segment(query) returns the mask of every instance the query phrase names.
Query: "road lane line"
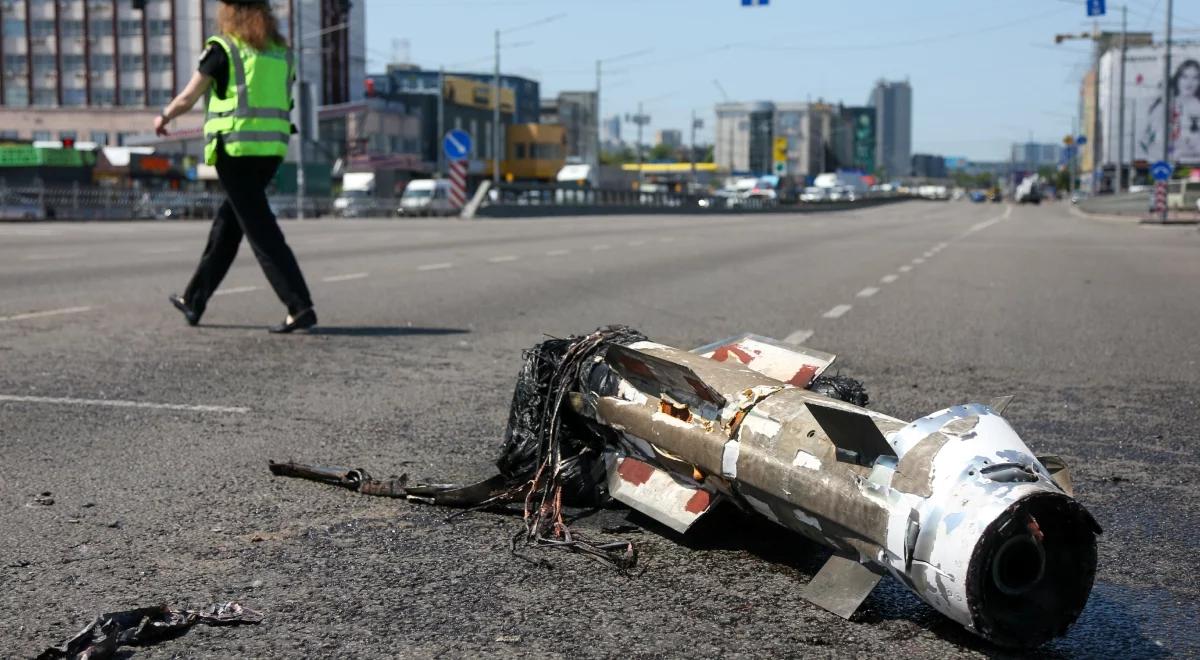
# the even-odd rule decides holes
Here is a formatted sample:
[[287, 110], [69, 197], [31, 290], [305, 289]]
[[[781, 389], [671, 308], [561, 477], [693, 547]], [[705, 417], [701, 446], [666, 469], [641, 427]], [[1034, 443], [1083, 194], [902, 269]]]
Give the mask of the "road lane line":
[[786, 343], [798, 345], [806, 341], [812, 337], [814, 333], [812, 330], [799, 330], [792, 333], [785, 338], [784, 341]]
[[259, 286], [245, 286], [241, 287], [237, 287], [226, 289], [217, 290], [213, 295], [215, 296], [237, 294], [250, 292], [259, 290]]
[[90, 311], [94, 308], [90, 306], [74, 307], [25, 313], [4, 317], [0, 317], [0, 322], [15, 321], [47, 317], [61, 315], [76, 314]]
[[894, 274], [889, 274], [882, 277], [880, 281], [885, 284], [895, 283], [899, 278], [899, 276]]
[[79, 252], [68, 252], [64, 253], [40, 253], [30, 254], [25, 257], [25, 261], [42, 261], [66, 259], [82, 256], [83, 253]]
[[923, 258], [928, 259], [933, 257], [936, 253], [937, 252], [933, 250], [929, 250], [923, 254]]
[[561, 256], [565, 255], [570, 254], [571, 251], [566, 249], [557, 249], [555, 250], [551, 250], [546, 252], [546, 256]]
[[362, 279], [369, 277], [369, 273], [363, 272], [353, 273], [327, 277], [322, 279], [322, 282], [332, 283]]
[[518, 260], [519, 257], [512, 255], [502, 255], [487, 259], [488, 262], [493, 264], [511, 262]]
[[429, 271], [447, 269], [453, 268], [454, 264], [450, 262], [443, 262], [439, 263], [436, 263], [421, 265], [417, 267], [417, 271]]
[[4, 395], [0, 394], [0, 402], [51, 404], [151, 409], [196, 412], [210, 412], [243, 414], [249, 412], [250, 408], [202, 405], [173, 404], [119, 400], [80, 399], [74, 398]]
[[852, 306], [848, 304], [839, 304], [823, 314], [824, 318], [834, 319], [839, 318], [852, 309]]
[[925, 259], [920, 257], [916, 258], [915, 257], [912, 261], [913, 264], [918, 265], [925, 263]]
[[639, 247], [645, 245], [645, 241], [643, 240], [634, 240], [636, 241], [631, 241], [627, 244], [631, 247]]
[[601, 251], [611, 249], [611, 245], [607, 244], [598, 244], [591, 247], [591, 251]]
[[867, 298], [873, 296], [878, 293], [880, 289], [876, 287], [866, 287], [857, 293], [856, 296], [860, 298]]
[[934, 246], [934, 250], [939, 252], [943, 250], [949, 246], [950, 245], [946, 242], [941, 242]]
[[898, 271], [902, 273], [906, 273], [912, 270], [912, 266], [910, 265], [904, 265], [900, 267], [899, 266]]

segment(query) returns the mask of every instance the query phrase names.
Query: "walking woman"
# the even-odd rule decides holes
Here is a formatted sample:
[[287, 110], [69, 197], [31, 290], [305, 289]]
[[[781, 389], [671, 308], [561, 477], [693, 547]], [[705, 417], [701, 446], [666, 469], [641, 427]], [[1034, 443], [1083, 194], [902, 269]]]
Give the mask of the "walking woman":
[[219, 36], [210, 36], [196, 72], [184, 90], [164, 108], [155, 121], [156, 134], [166, 135], [169, 121], [188, 112], [206, 92], [207, 96], [205, 163], [214, 165], [227, 197], [217, 212], [202, 258], [182, 297], [173, 294], [169, 301], [195, 326], [234, 260], [244, 234], [273, 289], [289, 312], [282, 324], [268, 328], [271, 333], [286, 333], [313, 327], [317, 321], [310, 294], [294, 254], [288, 246], [268, 202], [266, 190], [286, 153], [293, 128], [289, 118], [292, 105], [291, 85], [294, 79], [290, 52], [266, 0], [220, 0], [218, 15]]

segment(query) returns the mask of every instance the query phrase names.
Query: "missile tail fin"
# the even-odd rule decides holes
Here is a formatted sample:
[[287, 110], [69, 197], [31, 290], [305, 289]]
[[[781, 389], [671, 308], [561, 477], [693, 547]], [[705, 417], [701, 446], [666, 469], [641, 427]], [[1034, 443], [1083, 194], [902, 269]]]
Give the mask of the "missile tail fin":
[[1014, 398], [1013, 394], [1004, 396], [996, 397], [989, 402], [988, 406], [996, 415], [1002, 415]]
[[609, 494], [615, 499], [677, 532], [684, 533], [702, 516], [713, 508], [719, 496], [699, 486], [676, 479], [668, 472], [636, 458], [609, 454], [607, 458]]
[[694, 349], [690, 352], [721, 362], [735, 362], [775, 380], [801, 388], [806, 387], [832, 364], [836, 356], [829, 353], [752, 334], [743, 334]]
[[842, 555], [833, 554], [805, 588], [803, 596], [814, 604], [845, 619], [849, 619], [875, 587], [882, 577], [882, 573], [875, 568]]

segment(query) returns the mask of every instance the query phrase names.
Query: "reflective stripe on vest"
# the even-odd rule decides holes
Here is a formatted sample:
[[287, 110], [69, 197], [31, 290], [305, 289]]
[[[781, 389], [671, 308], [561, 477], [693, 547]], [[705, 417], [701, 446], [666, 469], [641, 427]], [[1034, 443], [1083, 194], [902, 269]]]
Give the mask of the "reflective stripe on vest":
[[[210, 90], [204, 132], [206, 140], [205, 159], [207, 164], [215, 164], [218, 139], [223, 143], [229, 156], [281, 156], [286, 155], [291, 134], [290, 109], [291, 102], [290, 85], [291, 81], [290, 50], [275, 49], [262, 52], [249, 49], [232, 37], [211, 37], [207, 42], [217, 44], [225, 50], [230, 62], [231, 78], [226, 89], [227, 98], [218, 98], [215, 87]], [[252, 67], [257, 91], [254, 97], [261, 103], [276, 107], [252, 107], [247, 72], [248, 64]], [[274, 80], [282, 67], [283, 71], [279, 81]], [[279, 88], [272, 87], [278, 81]], [[266, 65], [259, 69], [258, 63]], [[257, 87], [266, 84], [266, 88]]]

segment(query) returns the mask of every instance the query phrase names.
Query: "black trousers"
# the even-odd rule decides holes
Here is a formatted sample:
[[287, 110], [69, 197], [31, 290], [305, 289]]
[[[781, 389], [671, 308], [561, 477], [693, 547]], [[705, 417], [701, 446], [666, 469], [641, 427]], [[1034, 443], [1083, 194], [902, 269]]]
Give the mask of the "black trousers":
[[227, 155], [218, 144], [217, 174], [227, 196], [216, 215], [207, 244], [196, 271], [184, 293], [185, 302], [198, 312], [203, 312], [208, 300], [217, 289], [235, 259], [243, 234], [247, 240], [274, 291], [292, 315], [312, 307], [311, 296], [294, 254], [286, 242], [268, 202], [266, 189], [283, 159], [276, 157], [248, 156], [234, 157]]

